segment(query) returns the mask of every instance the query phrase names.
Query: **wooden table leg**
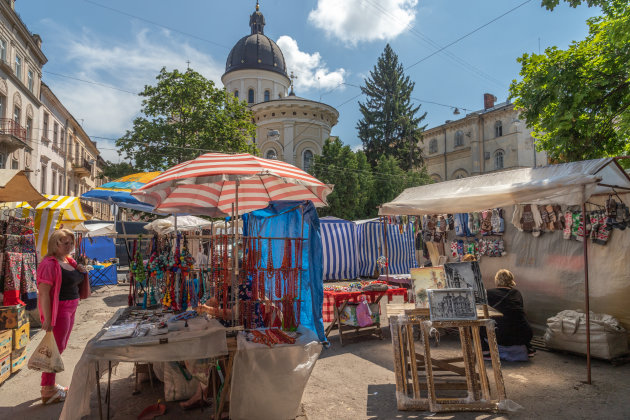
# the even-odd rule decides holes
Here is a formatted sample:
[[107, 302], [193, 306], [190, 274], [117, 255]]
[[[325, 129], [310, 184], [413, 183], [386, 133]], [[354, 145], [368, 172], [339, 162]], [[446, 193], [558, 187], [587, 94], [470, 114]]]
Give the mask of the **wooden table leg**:
[[345, 300], [339, 309], [338, 306], [337, 308], [336, 301], [334, 305], [335, 319], [337, 323], [339, 331], [339, 335], [340, 343], [343, 347], [342, 326], [340, 316], [340, 315], [348, 304], [350, 302], [347, 300]]
[[506, 394], [504, 382], [502, 375], [500, 359], [498, 352], [498, 348], [497, 344], [495, 331], [494, 326], [494, 321], [490, 321], [486, 323], [487, 336], [492, 362], [493, 373], [495, 378], [495, 384], [500, 402], [506, 399]]
[[100, 420], [103, 420], [102, 405], [101, 395], [100, 384], [100, 374], [99, 365], [100, 361], [98, 359], [96, 362], [96, 379], [97, 391], [97, 395], [99, 410], [99, 414]]
[[489, 401], [491, 397], [488, 378], [483, 357], [482, 348], [480, 339], [479, 326], [471, 327], [472, 331], [474, 350], [476, 356], [482, 390], [483, 400]]
[[414, 394], [414, 398], [419, 399], [420, 397], [420, 390], [418, 374], [418, 368], [416, 359], [415, 354], [415, 348], [413, 332], [413, 324], [406, 324], [407, 334], [407, 339], [408, 349], [410, 357], [410, 364], [412, 383], [413, 390]]
[[437, 397], [436, 397], [434, 381], [432, 366], [432, 362], [430, 346], [430, 328], [431, 328], [427, 322], [421, 322], [421, 331], [423, 339], [425, 362], [425, 372], [427, 384], [427, 390], [430, 410], [436, 412], [437, 410]]
[[108, 361], [108, 383], [106, 396], [107, 402], [107, 419], [109, 420], [110, 418], [111, 395], [111, 361]]
[[220, 398], [218, 406], [215, 412], [215, 420], [220, 420], [224, 407], [228, 397], [232, 374], [232, 370], [234, 358], [234, 353], [230, 353], [228, 359], [228, 363], [226, 369], [226, 373], [225, 380], [223, 386], [220, 390]]

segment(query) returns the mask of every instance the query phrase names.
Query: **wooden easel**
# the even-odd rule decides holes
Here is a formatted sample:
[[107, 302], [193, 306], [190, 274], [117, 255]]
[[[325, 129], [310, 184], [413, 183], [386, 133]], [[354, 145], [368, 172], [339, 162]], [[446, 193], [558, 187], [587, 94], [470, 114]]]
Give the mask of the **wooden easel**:
[[[487, 319], [460, 321], [429, 321], [421, 319], [390, 317], [396, 379], [397, 403], [399, 410], [429, 410], [433, 412], [452, 411], [496, 411], [499, 407], [499, 403], [506, 400], [505, 388], [502, 376], [493, 320]], [[458, 328], [462, 352], [462, 356], [438, 359], [437, 354], [433, 354], [430, 346], [430, 338], [433, 328]], [[481, 341], [479, 328], [486, 327], [494, 377], [494, 394], [492, 393], [482, 353]], [[413, 336], [413, 326], [420, 328], [422, 344], [417, 351]], [[453, 391], [467, 391], [466, 396], [452, 396]], [[443, 396], [443, 392], [451, 395]]]

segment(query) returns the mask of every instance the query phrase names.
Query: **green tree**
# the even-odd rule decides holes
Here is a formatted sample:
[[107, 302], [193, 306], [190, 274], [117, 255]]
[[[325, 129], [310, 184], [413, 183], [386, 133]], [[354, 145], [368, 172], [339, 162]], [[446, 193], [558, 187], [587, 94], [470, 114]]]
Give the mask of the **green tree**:
[[156, 86], [146, 86], [140, 95], [144, 98], [142, 102], [141, 116], [134, 120], [133, 129], [116, 141], [120, 154], [125, 153], [125, 157], [134, 161], [137, 170], [164, 170], [178, 163], [192, 159], [207, 151], [257, 153], [256, 146], [251, 143], [255, 130], [251, 112], [245, 104], [198, 73], [190, 69], [183, 73], [176, 70], [169, 72], [163, 67], [158, 76]]
[[106, 177], [112, 180], [128, 175], [138, 172], [134, 167], [134, 166], [127, 162], [114, 163], [106, 160], [106, 165], [102, 173], [102, 177]]
[[[630, 153], [630, 6], [627, 1], [613, 0], [587, 0], [587, 4], [601, 7], [604, 15], [588, 19], [589, 34], [583, 41], [574, 41], [565, 51], [554, 47], [547, 48], [544, 54], [525, 54], [517, 60], [523, 65], [520, 74], [523, 80], [511, 82], [510, 95], [532, 129], [539, 150], [546, 150], [552, 160], [562, 162], [589, 159]], [[560, 0], [544, 0], [541, 4], [552, 11]], [[567, 0], [573, 8], [584, 2], [580, 0]]]
[[371, 197], [368, 203], [368, 208], [374, 209], [370, 216], [374, 218], [377, 214], [379, 206], [396, 198], [404, 189], [416, 186], [427, 184], [431, 182], [424, 166], [421, 172], [415, 171], [405, 171], [401, 168], [397, 159], [392, 156], [383, 156], [378, 159], [378, 163], [373, 169], [373, 174], [374, 182]]
[[365, 218], [369, 213], [367, 206], [370, 199], [372, 188], [372, 179], [371, 168], [363, 152], [353, 152], [349, 146], [345, 145], [337, 138], [329, 138], [325, 142], [321, 156], [315, 156], [314, 164], [311, 171], [316, 178], [325, 183], [334, 185], [334, 189], [327, 199], [329, 206], [318, 209], [321, 217], [330, 215], [349, 220]]
[[419, 126], [427, 114], [417, 115], [420, 106], [414, 106], [411, 102], [411, 97], [415, 84], [404, 73], [403, 66], [388, 43], [361, 89], [366, 98], [366, 103], [358, 102], [363, 118], [357, 123], [358, 135], [362, 141], [367, 158], [372, 166], [376, 166], [381, 155], [394, 157], [398, 159], [402, 168], [408, 170], [418, 168], [423, 162], [420, 146], [422, 139], [422, 133], [426, 126]]

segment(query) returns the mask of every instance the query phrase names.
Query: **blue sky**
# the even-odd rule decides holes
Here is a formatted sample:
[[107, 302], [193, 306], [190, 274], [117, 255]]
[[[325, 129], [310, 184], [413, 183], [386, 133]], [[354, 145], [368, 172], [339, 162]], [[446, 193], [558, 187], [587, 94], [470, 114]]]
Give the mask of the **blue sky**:
[[[415, 85], [413, 98], [427, 114], [425, 121], [429, 128], [482, 108], [484, 92], [495, 94], [499, 102], [507, 100], [509, 83], [518, 76], [520, 66], [515, 60], [524, 53], [541, 51], [550, 46], [565, 48], [574, 40], [583, 39], [587, 33], [586, 19], [599, 13], [598, 9], [582, 6], [574, 9], [562, 4], [552, 13], [540, 6], [540, 0], [321, 0], [261, 0], [261, 9], [266, 19], [265, 34], [278, 43], [283, 50], [288, 68], [298, 75], [296, 83], [296, 95], [333, 105], [340, 113], [339, 123], [331, 131], [354, 149], [361, 145], [355, 127], [361, 117], [357, 102], [363, 100], [358, 87], [373, 68], [385, 45], [390, 43]], [[48, 61], [43, 70], [43, 79], [97, 143], [105, 160], [120, 161], [112, 141], [132, 127], [132, 121], [141, 108], [138, 94], [146, 84], [153, 84], [160, 68], [185, 70], [188, 60], [191, 67], [219, 84], [229, 50], [242, 37], [249, 33], [248, 20], [255, 7], [255, 0], [189, 0], [177, 2], [161, 0], [16, 0], [16, 9], [31, 32], [40, 34]], [[464, 38], [440, 52], [436, 51], [460, 38]], [[452, 115], [456, 106], [463, 112], [458, 116]]]

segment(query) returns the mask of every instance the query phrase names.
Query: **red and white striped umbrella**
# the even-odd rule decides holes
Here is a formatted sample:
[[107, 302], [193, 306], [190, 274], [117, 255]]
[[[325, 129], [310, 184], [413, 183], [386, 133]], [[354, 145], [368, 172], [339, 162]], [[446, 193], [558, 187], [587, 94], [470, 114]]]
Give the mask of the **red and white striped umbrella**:
[[311, 200], [316, 207], [327, 206], [326, 198], [332, 191], [332, 187], [323, 183], [297, 167], [281, 161], [260, 158], [249, 154], [233, 154], [207, 153], [193, 160], [175, 165], [131, 194], [139, 200], [155, 206], [155, 211], [162, 213], [185, 213], [215, 217], [232, 215], [232, 204], [236, 202], [236, 190], [238, 181], [238, 215], [266, 207], [270, 201], [283, 200]]

